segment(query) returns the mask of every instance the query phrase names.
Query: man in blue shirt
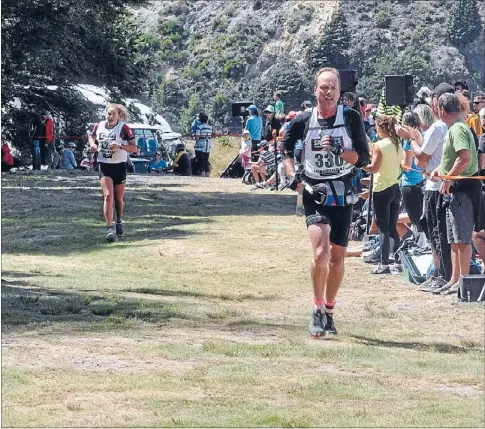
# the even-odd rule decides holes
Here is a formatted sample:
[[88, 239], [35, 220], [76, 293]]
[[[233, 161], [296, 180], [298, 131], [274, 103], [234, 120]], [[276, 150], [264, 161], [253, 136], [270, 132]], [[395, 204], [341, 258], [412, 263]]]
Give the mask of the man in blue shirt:
[[249, 116], [247, 120], [245, 128], [249, 131], [251, 140], [252, 147], [251, 154], [251, 159], [254, 163], [258, 160], [259, 156], [258, 149], [261, 142], [262, 132], [262, 120], [258, 114], [257, 107], [254, 105], [250, 105], [247, 109]]

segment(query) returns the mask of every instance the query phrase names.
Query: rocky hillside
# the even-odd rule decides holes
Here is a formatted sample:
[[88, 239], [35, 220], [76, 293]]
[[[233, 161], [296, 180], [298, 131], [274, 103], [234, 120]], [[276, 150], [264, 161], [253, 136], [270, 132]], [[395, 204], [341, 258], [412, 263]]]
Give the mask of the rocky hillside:
[[[465, 78], [473, 91], [485, 83], [484, 35], [482, 29], [473, 42], [457, 47], [448, 40], [446, 29], [454, 0], [402, 1], [367, 0], [301, 1], [250, 0], [236, 1], [174, 1], [154, 1], [134, 11], [136, 24], [144, 33], [139, 43], [143, 53], [153, 64], [147, 101], [183, 133], [199, 109], [207, 110], [221, 130], [230, 128], [232, 122], [229, 114], [231, 101], [252, 100], [262, 107], [272, 100], [272, 94], [277, 89], [283, 92], [287, 109], [296, 109], [304, 99], [312, 99], [313, 75], [321, 51], [327, 65], [357, 69], [359, 78], [358, 93], [374, 101], [380, 92], [385, 74], [413, 74], [417, 87], [424, 85], [432, 86], [444, 80], [451, 81]], [[479, 5], [482, 23], [485, 17], [485, 8]], [[340, 55], [333, 54], [338, 46]], [[330, 41], [329, 34], [336, 39]]]

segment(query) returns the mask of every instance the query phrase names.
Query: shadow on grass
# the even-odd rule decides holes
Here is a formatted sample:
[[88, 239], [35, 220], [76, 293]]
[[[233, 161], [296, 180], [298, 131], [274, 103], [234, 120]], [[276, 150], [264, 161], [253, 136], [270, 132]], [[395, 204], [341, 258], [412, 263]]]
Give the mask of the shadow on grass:
[[242, 302], [245, 301], [270, 301], [279, 298], [277, 294], [264, 295], [244, 294], [233, 296], [226, 294], [208, 294], [187, 290], [188, 291], [174, 290], [167, 290], [156, 288], [128, 288], [123, 290], [125, 292], [137, 293], [141, 294], [162, 296], [179, 297], [184, 297], [199, 298], [211, 300], [232, 301]]
[[402, 342], [386, 341], [373, 338], [369, 338], [361, 336], [354, 336], [351, 337], [356, 339], [359, 344], [390, 348], [397, 348], [410, 349], [418, 351], [428, 351], [448, 354], [465, 353], [471, 350], [471, 348], [461, 347], [443, 343], [431, 343], [409, 342]]
[[[224, 296], [177, 291], [161, 291], [163, 295], [181, 297], [179, 301], [171, 302], [127, 296], [125, 292], [105, 294], [88, 291], [62, 291], [49, 289], [21, 280], [10, 280], [2, 279], [2, 333], [14, 332], [18, 330], [34, 330], [40, 327], [67, 323], [70, 329], [105, 331], [133, 326], [129, 322], [138, 322], [160, 326], [172, 325], [189, 329], [204, 329], [230, 332], [280, 330], [295, 330], [295, 325], [273, 323], [265, 320], [253, 320], [242, 318], [244, 315], [222, 307], [210, 313], [194, 312], [194, 304], [188, 305], [183, 297], [194, 297], [209, 301], [215, 299], [241, 301], [240, 297]], [[243, 296], [244, 300], [274, 299], [270, 297], [247, 296]]]
[[[18, 253], [60, 255], [109, 247], [104, 238], [105, 228], [102, 212], [102, 194], [96, 177], [91, 174], [74, 176], [68, 175], [59, 177], [54, 173], [50, 175], [5, 175], [2, 181], [2, 230], [3, 234], [2, 253]], [[290, 215], [294, 214], [295, 196], [290, 194], [277, 194], [209, 192], [180, 192], [178, 188], [199, 183], [200, 177], [186, 181], [176, 177], [148, 178], [148, 182], [138, 180], [128, 184], [125, 193], [125, 213], [126, 235], [122, 241], [126, 243], [142, 240], [177, 239], [200, 233], [200, 229], [189, 226], [210, 224], [216, 216], [255, 216], [260, 215], [273, 216]]]

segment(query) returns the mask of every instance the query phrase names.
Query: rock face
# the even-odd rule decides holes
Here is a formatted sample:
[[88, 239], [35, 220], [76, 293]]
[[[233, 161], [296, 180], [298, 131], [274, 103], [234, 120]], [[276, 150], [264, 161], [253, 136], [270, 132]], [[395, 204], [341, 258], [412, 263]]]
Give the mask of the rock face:
[[[472, 91], [485, 86], [484, 34], [482, 30], [475, 40], [459, 50], [446, 40], [446, 24], [453, 0], [419, 1], [403, 0], [399, 2], [379, 0], [301, 1], [245, 0], [238, 2], [212, 1], [153, 1], [134, 11], [136, 23], [145, 34], [143, 41], [146, 53], [154, 63], [150, 93], [151, 104], [182, 132], [186, 132], [195, 114], [202, 109], [207, 110], [216, 126], [226, 131], [233, 123], [230, 116], [230, 101], [252, 100], [261, 108], [272, 102], [273, 91], [281, 90], [286, 110], [297, 110], [304, 99], [313, 100], [313, 68], [309, 53], [323, 42], [326, 29], [338, 10], [342, 11], [345, 21], [339, 24], [342, 32], [350, 40], [344, 53], [346, 67], [357, 70], [359, 79], [358, 94], [376, 102], [386, 74], [412, 74], [415, 78], [415, 86], [433, 86], [442, 81], [467, 80]], [[485, 8], [479, 5], [482, 21], [485, 15]], [[328, 57], [328, 66], [332, 66], [335, 59]]]

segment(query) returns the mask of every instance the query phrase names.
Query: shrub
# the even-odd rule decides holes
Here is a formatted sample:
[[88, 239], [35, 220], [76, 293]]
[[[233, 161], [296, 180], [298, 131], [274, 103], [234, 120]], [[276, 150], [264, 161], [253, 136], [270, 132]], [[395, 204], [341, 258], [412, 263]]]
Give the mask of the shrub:
[[392, 20], [391, 16], [385, 11], [380, 11], [375, 15], [375, 19], [377, 27], [382, 28], [389, 28], [391, 24]]

